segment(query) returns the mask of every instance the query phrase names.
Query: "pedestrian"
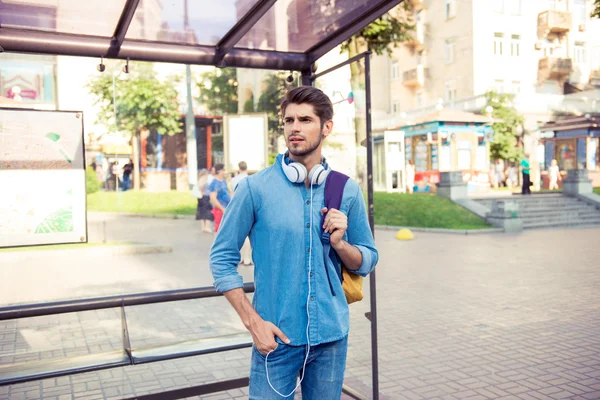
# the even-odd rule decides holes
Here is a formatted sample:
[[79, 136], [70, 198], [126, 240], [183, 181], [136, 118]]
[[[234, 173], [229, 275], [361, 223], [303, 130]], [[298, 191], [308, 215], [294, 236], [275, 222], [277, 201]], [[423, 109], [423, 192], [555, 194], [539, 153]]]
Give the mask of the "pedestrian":
[[497, 187], [499, 188], [503, 186], [505, 186], [504, 167], [502, 161], [499, 159], [497, 159], [495, 165], [495, 170]]
[[[312, 87], [296, 87], [285, 94], [280, 106], [284, 127], [284, 135], [288, 151], [277, 156], [275, 164], [241, 181], [227, 209], [210, 254], [210, 266], [217, 291], [223, 293], [240, 317], [253, 338], [249, 390], [250, 399], [279, 399], [291, 396], [301, 384], [303, 399], [340, 400], [347, 354], [349, 323], [348, 306], [337, 271], [342, 268], [323, 253], [333, 248], [349, 273], [365, 276], [372, 271], [379, 258], [369, 226], [362, 192], [356, 182], [350, 179], [344, 186], [340, 210], [324, 208], [324, 184], [329, 168], [321, 153], [323, 140], [331, 133], [333, 126], [333, 108], [330, 99], [319, 89]], [[255, 293], [251, 304], [242, 289], [243, 281], [237, 270], [238, 253], [248, 235], [253, 247]], [[328, 235], [328, 244], [322, 239]]]
[[[233, 193], [239, 184], [242, 180], [248, 177], [247, 170], [247, 164], [244, 160], [238, 163], [238, 172], [236, 176], [230, 182]], [[251, 246], [249, 238], [246, 238], [242, 247], [241, 252], [241, 259], [240, 263], [245, 266], [249, 266], [253, 264], [252, 261], [252, 253]]]
[[214, 231], [217, 232], [219, 228], [224, 212], [231, 199], [230, 193], [227, 185], [225, 168], [223, 164], [217, 164], [213, 167], [215, 171], [214, 178], [209, 186], [209, 190], [210, 202], [213, 207], [212, 212], [214, 219]]
[[556, 159], [551, 160], [551, 165], [549, 168], [549, 190], [552, 190], [559, 189], [558, 180], [562, 181], [562, 177], [561, 177], [559, 168]]
[[122, 191], [127, 191], [131, 186], [131, 174], [133, 170], [133, 162], [130, 158], [128, 162], [128, 163], [124, 165], [123, 170]]
[[248, 177], [247, 170], [247, 163], [244, 161], [242, 161], [238, 163], [238, 172], [236, 176], [232, 178], [231, 182], [232, 190], [232, 191], [236, 191], [235, 190], [240, 181], [247, 177]]
[[505, 173], [506, 177], [506, 185], [511, 189], [518, 186], [518, 178], [517, 169], [514, 165], [510, 165], [507, 169]]
[[196, 219], [201, 221], [202, 232], [208, 233], [212, 233], [211, 225], [214, 218], [212, 212], [212, 207], [210, 201], [210, 192], [208, 182], [209, 171], [206, 169], [202, 169], [199, 174], [197, 185], [194, 192], [198, 194], [197, 206]]
[[531, 195], [531, 186], [532, 184], [530, 178], [530, 169], [529, 154], [525, 154], [520, 163], [520, 166], [522, 170], [522, 195]]
[[408, 162], [406, 166], [406, 186], [407, 192], [412, 194], [414, 192], [415, 176], [415, 168], [414, 163], [412, 160], [408, 160]]

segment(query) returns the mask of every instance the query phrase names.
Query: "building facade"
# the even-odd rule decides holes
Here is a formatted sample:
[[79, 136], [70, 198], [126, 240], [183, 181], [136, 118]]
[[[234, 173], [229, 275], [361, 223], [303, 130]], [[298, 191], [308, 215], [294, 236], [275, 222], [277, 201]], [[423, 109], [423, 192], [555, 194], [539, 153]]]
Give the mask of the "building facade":
[[[600, 83], [600, 20], [589, 18], [594, 4], [592, 0], [492, 0], [488, 1], [468, 0], [410, 0], [411, 10], [415, 23], [414, 37], [395, 50], [391, 58], [378, 63], [390, 78], [389, 106], [378, 110], [382, 118], [379, 125], [380, 129], [400, 124], [406, 119], [429, 112], [440, 104], [446, 107], [479, 112], [486, 106], [484, 98], [478, 98], [488, 90], [516, 94], [515, 105], [525, 117], [525, 131], [532, 131], [550, 119], [553, 111], [565, 106], [565, 96], [588, 89]], [[588, 103], [570, 104], [571, 111], [580, 112], [600, 111], [600, 104], [594, 103], [594, 99], [588, 99]]]

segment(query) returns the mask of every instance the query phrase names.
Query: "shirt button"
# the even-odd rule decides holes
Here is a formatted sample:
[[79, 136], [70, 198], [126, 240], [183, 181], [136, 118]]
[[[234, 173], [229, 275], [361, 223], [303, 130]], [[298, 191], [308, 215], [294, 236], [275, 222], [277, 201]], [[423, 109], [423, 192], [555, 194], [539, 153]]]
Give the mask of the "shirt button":
[[307, 223], [306, 226], [308, 228], [310, 228], [310, 223]]
[[309, 247], [308, 249], [308, 253], [310, 253], [311, 249]]
[[309, 275], [311, 278], [313, 275], [312, 271]]
[[314, 301], [314, 297], [311, 297], [310, 300], [313, 301]]
[[310, 203], [308, 199], [306, 202], [307, 205]]

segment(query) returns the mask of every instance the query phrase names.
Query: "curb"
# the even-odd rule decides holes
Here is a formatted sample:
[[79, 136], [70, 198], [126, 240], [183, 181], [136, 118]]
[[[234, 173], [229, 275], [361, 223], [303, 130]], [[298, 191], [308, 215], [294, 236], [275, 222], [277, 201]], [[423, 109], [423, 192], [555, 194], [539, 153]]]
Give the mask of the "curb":
[[[125, 244], [121, 245], [101, 246], [77, 249], [78, 248], [38, 250], [27, 252], [28, 256], [42, 257], [51, 255], [62, 254], [70, 254], [75, 255], [79, 253], [85, 253], [85, 257], [94, 256], [117, 256], [138, 255], [168, 253], [172, 253], [173, 249], [169, 246], [142, 244]], [[0, 258], [13, 258], [17, 259], [22, 258], [24, 253], [20, 251], [8, 251], [0, 253]]]
[[173, 214], [148, 214], [136, 213], [116, 212], [114, 213], [110, 212], [106, 212], [102, 214], [110, 214], [125, 217], [151, 218], [165, 219], [182, 220], [195, 220], [195, 215]]
[[[470, 230], [456, 229], [434, 228], [412, 227], [397, 226], [375, 225], [375, 229], [390, 230], [398, 230], [404, 228], [417, 232], [443, 233], [464, 235], [468, 235], [492, 233], [505, 233], [504, 229], [500, 228], [476, 229]], [[151, 218], [182, 220], [195, 220], [195, 215], [167, 214], [151, 214], [129, 213], [122, 212], [110, 213], [102, 213], [107, 214], [116, 215], [124, 217]]]
[[408, 229], [415, 232], [442, 233], [448, 234], [467, 235], [487, 234], [492, 233], [505, 233], [504, 229], [500, 228], [478, 229], [469, 230], [459, 229], [430, 228], [416, 227], [393, 226], [379, 225], [375, 225], [376, 230], [377, 229], [395, 231], [404, 228]]

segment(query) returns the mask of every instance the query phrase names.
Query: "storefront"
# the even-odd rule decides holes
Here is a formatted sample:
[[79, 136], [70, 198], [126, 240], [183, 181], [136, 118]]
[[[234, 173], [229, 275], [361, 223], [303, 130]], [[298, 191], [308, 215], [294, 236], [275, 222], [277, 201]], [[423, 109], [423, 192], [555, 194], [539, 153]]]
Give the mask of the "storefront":
[[540, 128], [541, 134], [541, 145], [544, 153], [543, 162], [540, 166], [542, 173], [543, 188], [548, 188], [548, 169], [551, 164], [552, 160], [556, 160], [563, 179], [569, 169], [587, 169], [590, 178], [594, 186], [600, 186], [600, 116], [580, 116], [566, 119], [546, 124]]
[[490, 119], [486, 117], [470, 113], [452, 110], [441, 110], [432, 114], [422, 117], [417, 123], [400, 127], [404, 137], [404, 145], [403, 154], [406, 163], [413, 161], [415, 173], [414, 179], [416, 192], [433, 192], [440, 180], [440, 172], [451, 171], [461, 171], [465, 181], [469, 183], [470, 190], [475, 190], [481, 186], [488, 187], [490, 166], [489, 155], [489, 142], [492, 138], [492, 130], [489, 125]]

